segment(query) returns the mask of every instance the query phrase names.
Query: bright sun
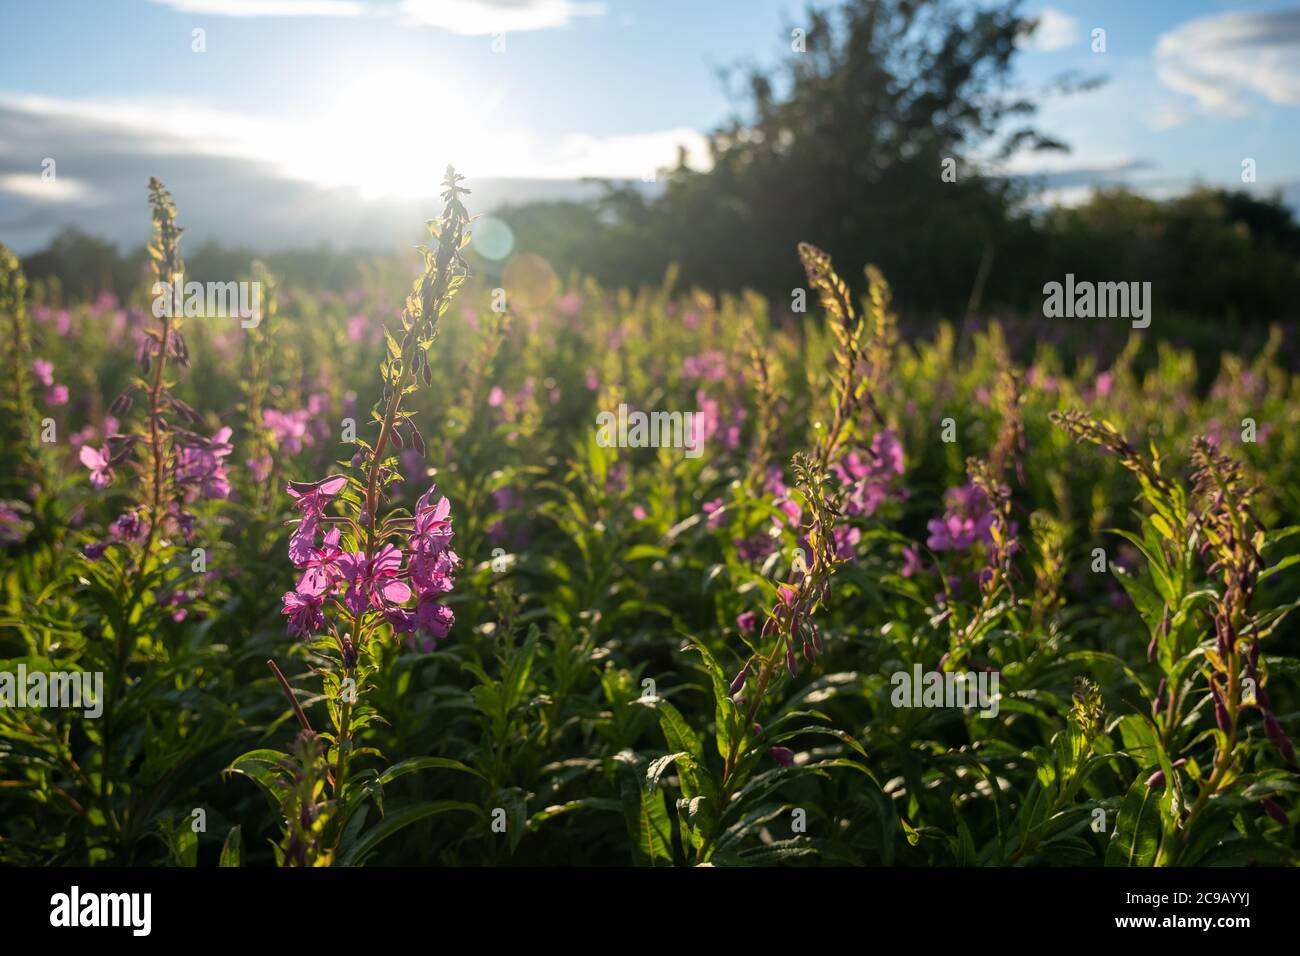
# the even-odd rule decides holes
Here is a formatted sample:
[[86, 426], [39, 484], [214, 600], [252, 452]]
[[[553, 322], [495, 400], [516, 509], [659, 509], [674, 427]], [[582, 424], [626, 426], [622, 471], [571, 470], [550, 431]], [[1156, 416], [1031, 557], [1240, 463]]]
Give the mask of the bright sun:
[[430, 196], [437, 193], [442, 172], [449, 162], [465, 169], [477, 165], [490, 145], [481, 125], [483, 114], [416, 70], [388, 69], [347, 77], [321, 107], [282, 134], [280, 155], [283, 163], [293, 174], [330, 187], [354, 187], [366, 198]]

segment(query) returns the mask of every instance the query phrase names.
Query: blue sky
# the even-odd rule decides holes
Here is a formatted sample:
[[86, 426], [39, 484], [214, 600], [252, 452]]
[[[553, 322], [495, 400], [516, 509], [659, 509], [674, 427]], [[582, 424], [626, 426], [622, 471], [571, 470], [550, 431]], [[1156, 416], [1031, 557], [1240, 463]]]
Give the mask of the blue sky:
[[[42, 242], [65, 220], [108, 226], [120, 203], [139, 201], [135, 181], [146, 167], [212, 196], [238, 188], [254, 203], [250, 183], [282, 183], [279, 214], [285, 223], [320, 200], [307, 187], [352, 204], [345, 216], [303, 221], [301, 231], [269, 237], [272, 245], [363, 228], [376, 209], [432, 193], [440, 168], [453, 161], [473, 177], [569, 181], [584, 175], [640, 177], [671, 161], [681, 143], [702, 163], [702, 134], [726, 116], [730, 106], [715, 71], [743, 59], [770, 64], [790, 48], [785, 26], [799, 24], [802, 4], [788, 0], [51, 0], [41, 3], [0, 0], [0, 235], [19, 246]], [[1044, 99], [1038, 125], [1074, 146], [1065, 156], [1022, 155], [1011, 162], [1016, 171], [1042, 173], [1049, 198], [1073, 202], [1095, 183], [1126, 182], [1154, 194], [1171, 194], [1194, 182], [1239, 185], [1242, 159], [1255, 159], [1259, 189], [1300, 199], [1300, 3], [1223, 0], [1054, 0], [1023, 5], [1044, 20], [1017, 60], [1016, 83], [1032, 93], [1067, 69], [1108, 79], [1097, 92]], [[1105, 29], [1106, 52], [1093, 52], [1092, 30]], [[39, 176], [47, 157], [58, 163], [54, 183]], [[193, 50], [195, 29], [203, 30], [203, 53]]]

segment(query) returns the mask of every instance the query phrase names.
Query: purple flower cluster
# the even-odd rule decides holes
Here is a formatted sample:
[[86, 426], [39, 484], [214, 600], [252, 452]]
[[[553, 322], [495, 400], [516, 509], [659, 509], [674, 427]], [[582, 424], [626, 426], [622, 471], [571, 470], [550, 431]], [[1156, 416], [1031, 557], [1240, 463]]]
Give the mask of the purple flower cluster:
[[297, 454], [307, 447], [313, 446], [328, 438], [329, 432], [325, 420], [327, 397], [322, 394], [314, 394], [308, 397], [307, 407], [287, 412], [271, 409], [263, 409], [263, 424], [273, 432], [279, 449], [291, 455]]
[[295, 589], [282, 597], [289, 633], [307, 637], [325, 628], [325, 600], [334, 599], [356, 619], [372, 612], [382, 615], [397, 635], [406, 635], [407, 644], [430, 652], [449, 632], [454, 622], [452, 611], [440, 599], [452, 589], [460, 560], [451, 547], [453, 534], [447, 497], [436, 498], [433, 486], [418, 501], [405, 550], [387, 541], [371, 554], [361, 550], [347, 551], [341, 547], [341, 530], [336, 525], [321, 536], [321, 527], [332, 522], [324, 510], [348, 483], [345, 476], [333, 475], [314, 483], [289, 483], [288, 490], [301, 516], [289, 543], [289, 556], [301, 573]]
[[[850, 451], [830, 468], [844, 490], [842, 512], [849, 517], [871, 517], [885, 501], [904, 499], [906, 492], [897, 482], [904, 469], [902, 446], [895, 433], [887, 429], [876, 434], [869, 449], [864, 452]], [[786, 527], [797, 530], [803, 521], [803, 509], [785, 483], [780, 469], [769, 465], [762, 489], [763, 493], [771, 497], [780, 514], [773, 517], [772, 522], [776, 529]], [[747, 538], [734, 540], [740, 559], [747, 561], [762, 560], [777, 548], [776, 540], [771, 533], [761, 532]], [[855, 555], [862, 530], [843, 522], [832, 530], [837, 560], [851, 560]], [[708, 527], [715, 530], [726, 522], [723, 498], [716, 498], [702, 504]], [[801, 540], [800, 547], [807, 547], [806, 542]]]
[[991, 528], [995, 518], [986, 495], [972, 483], [968, 483], [948, 489], [944, 495], [945, 511], [941, 517], [930, 519], [927, 523], [928, 536], [927, 545], [931, 550], [938, 551], [948, 550], [966, 551], [979, 542], [992, 543]]
[[61, 406], [68, 402], [69, 393], [66, 385], [55, 383], [53, 379], [53, 364], [45, 359], [37, 358], [32, 361], [32, 374], [39, 385], [46, 389], [45, 398], [47, 404], [54, 406]]
[[231, 489], [225, 469], [225, 459], [233, 450], [230, 440], [233, 430], [227, 426], [221, 428], [209, 439], [193, 436], [194, 441], [181, 444], [177, 451], [175, 478], [177, 484], [183, 488], [186, 501], [192, 501], [200, 497], [208, 499], [224, 499], [228, 497]]
[[[984, 493], [968, 480], [965, 485], [949, 488], [944, 494], [944, 514], [939, 518], [932, 518], [925, 524], [931, 536], [926, 538], [926, 546], [934, 551], [967, 551], [975, 544], [993, 545], [993, 509]], [[1008, 530], [1012, 538], [1011, 549], [1016, 549], [1014, 540], [1018, 525], [1011, 521]]]
[[846, 491], [841, 510], [850, 517], [871, 517], [885, 501], [903, 499], [907, 493], [896, 483], [904, 470], [903, 449], [897, 436], [891, 429], [883, 429], [875, 434], [869, 449], [864, 454], [852, 449], [830, 468]]
[[[171, 477], [174, 495], [161, 519], [188, 540], [193, 532], [195, 517], [182, 507], [199, 499], [226, 499], [231, 491], [224, 460], [233, 452], [231, 427], [221, 427], [210, 439], [176, 426], [170, 430], [175, 444], [174, 466]], [[111, 433], [102, 447], [96, 448], [86, 442], [79, 449], [80, 462], [90, 471], [90, 484], [97, 490], [106, 489], [116, 478], [115, 469], [125, 462], [139, 438]], [[112, 541], [92, 543], [85, 551], [93, 561], [100, 557], [109, 543], [125, 543], [145, 538], [148, 528], [148, 513], [144, 507], [132, 507], [117, 517], [107, 528]]]
[[28, 510], [24, 503], [13, 501], [0, 501], [0, 546], [22, 543], [30, 532], [32, 527], [31, 523], [25, 519], [18, 509]]
[[718, 350], [710, 350], [695, 356], [688, 356], [683, 360], [682, 369], [683, 378], [716, 382], [722, 381], [726, 377], [727, 369], [727, 363], [725, 354]]
[[732, 405], [732, 413], [729, 421], [723, 420], [720, 404], [717, 400], [710, 397], [702, 390], [697, 390], [696, 395], [697, 410], [693, 422], [692, 442], [698, 447], [702, 447], [707, 442], [712, 442], [719, 434], [724, 448], [729, 451], [736, 451], [741, 444], [743, 426], [747, 416], [745, 409], [738, 402]]

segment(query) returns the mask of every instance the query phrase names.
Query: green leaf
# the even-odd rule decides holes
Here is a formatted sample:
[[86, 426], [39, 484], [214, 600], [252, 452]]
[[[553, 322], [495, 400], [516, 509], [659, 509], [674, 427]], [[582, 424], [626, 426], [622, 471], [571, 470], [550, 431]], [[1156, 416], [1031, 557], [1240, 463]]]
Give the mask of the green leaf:
[[715, 700], [715, 729], [716, 745], [719, 756], [725, 760], [734, 748], [739, 746], [740, 738], [744, 736], [743, 729], [739, 727], [740, 719], [739, 711], [730, 694], [729, 682], [720, 665], [703, 643], [692, 637], [690, 640], [692, 649], [700, 654], [710, 678]]
[[1139, 778], [1130, 788], [1117, 815], [1114, 832], [1106, 852], [1105, 862], [1107, 866], [1149, 867], [1154, 863], [1158, 851], [1162, 829], [1159, 807], [1160, 797], [1157, 789], [1149, 788], [1144, 780]]
[[446, 769], [459, 771], [473, 775], [481, 779], [485, 779], [482, 773], [459, 761], [446, 758], [432, 757], [420, 757], [405, 760], [393, 765], [379, 775], [378, 780], [380, 784], [385, 785], [406, 774], [426, 769]]
[[457, 801], [435, 801], [417, 804], [386, 816], [383, 821], [361, 836], [339, 861], [339, 865], [346, 866], [357, 865], [382, 842], [409, 825], [418, 821], [438, 814], [462, 810], [482, 817], [482, 808], [474, 804]]
[[679, 758], [690, 756], [684, 750], [657, 758], [649, 763], [646, 774], [646, 787], [651, 794], [658, 788], [659, 780], [665, 770]]
[[242, 846], [242, 830], [240, 825], [236, 825], [229, 831], [221, 852], [219, 864], [220, 867], [237, 867], [241, 866]]
[[1276, 564], [1268, 568], [1260, 573], [1258, 580], [1263, 581], [1295, 565], [1300, 562], [1300, 555], [1288, 555]]
[[671, 820], [666, 805], [666, 794], [653, 790], [642, 792], [640, 802], [638, 817], [637, 850], [639, 856], [653, 866], [663, 863], [673, 864]]
[[248, 752], [235, 759], [224, 771], [228, 774], [237, 774], [247, 777], [257, 784], [269, 801], [273, 809], [278, 813], [280, 809], [280, 795], [276, 786], [277, 780], [282, 770], [283, 761], [287, 759], [285, 754], [279, 751], [268, 749], [261, 749]]

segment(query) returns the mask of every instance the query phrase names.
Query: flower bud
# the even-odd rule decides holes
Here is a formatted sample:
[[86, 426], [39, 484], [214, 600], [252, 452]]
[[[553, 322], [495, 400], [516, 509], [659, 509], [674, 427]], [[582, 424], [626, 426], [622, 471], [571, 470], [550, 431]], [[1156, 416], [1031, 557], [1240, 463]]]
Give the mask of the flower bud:
[[1296, 766], [1296, 753], [1291, 741], [1282, 728], [1275, 715], [1271, 711], [1265, 714], [1264, 721], [1266, 736], [1277, 748], [1283, 757], [1292, 767]]
[[769, 753], [781, 767], [793, 765], [794, 755], [793, 751], [786, 747], [778, 746], [769, 748]]
[[128, 388], [117, 397], [110, 407], [110, 413], [116, 417], [124, 416], [130, 409], [133, 403], [133, 388]]
[[750, 666], [746, 664], [735, 677], [731, 683], [729, 690], [732, 696], [738, 693], [743, 687], [747, 678]]
[[1291, 826], [1290, 821], [1282, 807], [1270, 798], [1263, 798], [1261, 803], [1268, 815], [1276, 820], [1284, 826]]

